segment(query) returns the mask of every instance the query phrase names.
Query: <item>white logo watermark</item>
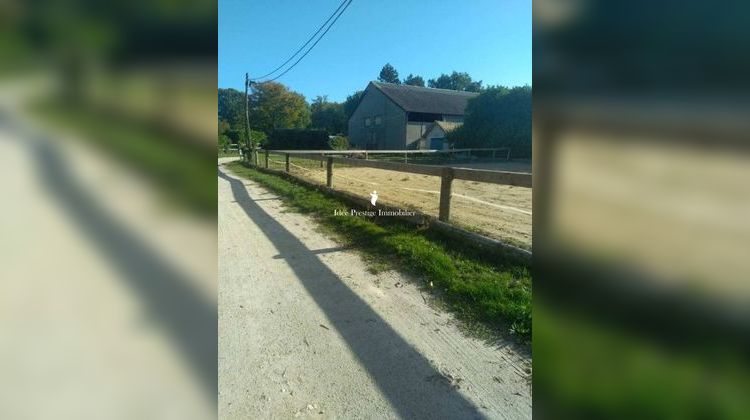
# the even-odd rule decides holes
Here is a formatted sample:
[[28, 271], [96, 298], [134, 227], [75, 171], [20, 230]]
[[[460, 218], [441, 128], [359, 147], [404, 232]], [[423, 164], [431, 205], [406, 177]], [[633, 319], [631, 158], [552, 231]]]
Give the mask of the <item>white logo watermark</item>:
[[[416, 212], [411, 210], [399, 209], [383, 210], [385, 209], [367, 210], [362, 210], [352, 208], [348, 209], [334, 209], [334, 216], [347, 216], [370, 217], [409, 217], [416, 216]], [[379, 196], [377, 191], [373, 191], [370, 195], [370, 203], [375, 207]]]
[[416, 216], [416, 212], [414, 211], [402, 209], [388, 210], [379, 209], [375, 210], [360, 210], [351, 208], [353, 209], [334, 209], [334, 216], [347, 216], [370, 217], [411, 217]]

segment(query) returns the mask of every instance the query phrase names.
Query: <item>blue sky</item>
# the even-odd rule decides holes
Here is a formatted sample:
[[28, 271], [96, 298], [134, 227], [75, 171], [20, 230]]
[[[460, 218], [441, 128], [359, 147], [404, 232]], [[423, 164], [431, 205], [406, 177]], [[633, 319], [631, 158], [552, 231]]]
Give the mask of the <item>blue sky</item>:
[[[421, 75], [425, 80], [454, 70], [466, 72], [487, 84], [517, 85], [532, 84], [532, 21], [531, 0], [354, 0], [343, 16], [308, 56], [278, 81], [303, 94], [309, 101], [317, 95], [328, 95], [330, 100], [341, 101], [357, 90], [364, 89], [368, 81], [376, 79], [382, 66], [388, 61], [398, 70], [401, 79], [410, 73]], [[218, 87], [243, 89], [244, 72], [257, 76], [267, 73], [282, 63], [307, 40], [338, 6], [341, 0], [219, 0]]]

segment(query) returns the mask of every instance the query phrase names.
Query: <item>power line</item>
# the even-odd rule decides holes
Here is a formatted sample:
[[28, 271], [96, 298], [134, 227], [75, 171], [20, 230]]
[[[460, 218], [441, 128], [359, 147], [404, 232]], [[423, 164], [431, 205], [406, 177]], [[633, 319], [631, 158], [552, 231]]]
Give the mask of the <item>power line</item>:
[[326, 29], [320, 36], [310, 47], [302, 56], [287, 69], [277, 76], [271, 79], [259, 82], [253, 82], [258, 84], [270, 82], [278, 79], [283, 76], [296, 66], [300, 61], [306, 57], [323, 38], [334, 25], [336, 22], [343, 14], [353, 1], [354, 0], [349, 0], [344, 7]]
[[272, 71], [264, 75], [250, 79], [256, 81], [262, 79], [271, 75], [275, 73], [286, 65], [306, 47], [334, 17], [339, 11], [347, 2], [349, 0], [343, 0], [337, 8], [328, 18], [306, 42], [291, 56], [287, 60]]

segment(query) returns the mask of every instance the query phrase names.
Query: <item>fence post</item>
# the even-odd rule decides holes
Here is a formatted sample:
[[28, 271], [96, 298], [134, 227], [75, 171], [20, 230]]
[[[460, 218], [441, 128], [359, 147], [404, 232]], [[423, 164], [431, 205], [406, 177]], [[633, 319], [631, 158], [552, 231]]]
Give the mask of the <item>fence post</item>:
[[453, 168], [449, 167], [444, 167], [442, 171], [440, 195], [439, 216], [439, 221], [448, 222], [450, 218], [450, 209], [452, 190], [452, 184], [454, 176]]
[[368, 160], [368, 152], [369, 151], [365, 150], [365, 160]]
[[[322, 169], [323, 165], [323, 161], [321, 158], [320, 162], [320, 166]], [[325, 155], [321, 153], [320, 157], [322, 158], [326, 156]]]
[[289, 153], [286, 153], [285, 156], [285, 169], [287, 173], [290, 171], [290, 157]]
[[264, 152], [264, 161], [265, 159], [264, 165], [266, 169], [269, 167], [269, 152], [270, 151], [266, 150]]
[[254, 149], [254, 162], [256, 167], [259, 166], [258, 159], [258, 148]]
[[327, 187], [332, 188], [333, 164], [333, 158], [328, 156], [327, 161], [327, 165], [326, 169], [327, 177]]

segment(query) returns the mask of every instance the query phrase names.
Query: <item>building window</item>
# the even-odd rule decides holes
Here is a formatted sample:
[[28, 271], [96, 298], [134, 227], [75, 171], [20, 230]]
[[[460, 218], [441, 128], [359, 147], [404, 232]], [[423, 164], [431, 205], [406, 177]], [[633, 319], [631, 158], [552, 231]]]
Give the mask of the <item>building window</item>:
[[365, 127], [370, 127], [372, 124], [372, 119], [369, 117], [368, 117], [364, 119], [364, 123]]
[[379, 114], [377, 117], [376, 115], [374, 119], [374, 123], [377, 127], [378, 126], [382, 124], [382, 118]]

